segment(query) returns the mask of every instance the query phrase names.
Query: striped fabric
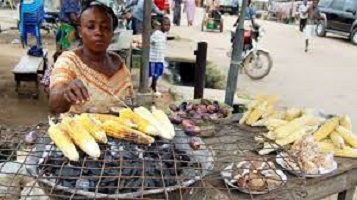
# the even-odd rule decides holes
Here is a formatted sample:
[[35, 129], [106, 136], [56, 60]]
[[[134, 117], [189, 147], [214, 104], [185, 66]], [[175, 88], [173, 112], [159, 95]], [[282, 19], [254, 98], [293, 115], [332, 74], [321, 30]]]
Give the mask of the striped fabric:
[[91, 99], [84, 104], [72, 106], [70, 112], [80, 113], [85, 112], [90, 108], [93, 107], [97, 108], [100, 112], [107, 112], [110, 107], [122, 105], [113, 95], [113, 94], [123, 100], [128, 96], [133, 96], [133, 87], [130, 73], [123, 62], [118, 71], [113, 76], [109, 77], [88, 67], [73, 51], [69, 51], [63, 53], [58, 59], [54, 66], [51, 74], [50, 89], [54, 88], [58, 84], [68, 83], [72, 80], [77, 79], [81, 80], [87, 88]]

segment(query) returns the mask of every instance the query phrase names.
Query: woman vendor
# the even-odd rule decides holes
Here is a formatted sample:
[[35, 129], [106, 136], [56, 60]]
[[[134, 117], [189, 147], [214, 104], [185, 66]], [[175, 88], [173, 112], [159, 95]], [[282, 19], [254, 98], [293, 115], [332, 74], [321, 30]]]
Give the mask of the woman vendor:
[[119, 56], [113, 53], [107, 52], [107, 48], [111, 42], [113, 35], [113, 31], [118, 25], [118, 21], [112, 9], [97, 1], [91, 1], [82, 11], [79, 18], [80, 23], [79, 28], [79, 35], [82, 41], [83, 45], [76, 50], [63, 52], [55, 64], [51, 76], [49, 105], [51, 110], [54, 114], [63, 113], [68, 111], [77, 113], [86, 112], [90, 109], [94, 108], [99, 112], [107, 112], [111, 106], [118, 106], [125, 97], [133, 95], [133, 88], [130, 73], [123, 61]]

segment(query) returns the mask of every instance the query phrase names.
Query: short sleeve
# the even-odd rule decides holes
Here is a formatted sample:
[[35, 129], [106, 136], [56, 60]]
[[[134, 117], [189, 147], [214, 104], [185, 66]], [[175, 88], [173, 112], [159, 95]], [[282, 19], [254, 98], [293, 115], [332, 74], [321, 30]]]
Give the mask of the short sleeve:
[[58, 84], [68, 83], [76, 78], [75, 68], [77, 63], [75, 61], [74, 57], [74, 53], [70, 52], [64, 52], [58, 59], [54, 65], [54, 67], [51, 73], [50, 80], [50, 88], [52, 88]]

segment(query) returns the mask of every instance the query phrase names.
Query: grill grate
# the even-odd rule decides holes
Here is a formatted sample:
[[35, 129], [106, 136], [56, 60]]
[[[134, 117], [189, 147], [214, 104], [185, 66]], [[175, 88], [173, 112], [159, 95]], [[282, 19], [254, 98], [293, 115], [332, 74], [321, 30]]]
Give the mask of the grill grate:
[[[13, 136], [1, 134], [0, 153], [0, 163], [7, 163], [0, 165], [0, 179], [6, 179], [5, 183], [0, 183], [0, 197], [13, 197], [18, 195], [20, 199], [201, 199], [209, 197], [213, 199], [302, 199], [306, 194], [304, 176], [293, 176], [285, 170], [280, 169], [287, 177], [287, 182], [276, 190], [266, 191], [266, 194], [255, 195], [253, 190], [245, 190], [251, 194], [246, 194], [229, 185], [223, 179], [221, 174], [229, 171], [227, 166], [245, 161], [251, 164], [257, 162], [267, 163], [275, 161], [275, 155], [263, 156], [257, 155], [257, 147], [254, 137], [258, 135], [261, 130], [233, 124], [214, 124], [214, 136], [200, 139], [200, 149], [195, 151], [190, 146], [191, 138], [185, 135], [182, 130], [177, 130], [177, 135], [173, 141], [158, 140], [150, 146], [133, 144], [128, 142], [112, 139], [105, 145], [100, 146], [102, 152], [100, 158], [96, 160], [82, 153], [80, 162], [71, 162], [64, 158], [46, 135], [48, 125], [43, 124], [35, 128], [42, 136], [38, 139], [37, 143], [31, 146], [25, 144], [22, 139], [30, 129], [15, 130], [19, 133]], [[247, 170], [247, 165], [234, 170], [238, 172]], [[265, 185], [269, 182], [269, 178], [260, 177]], [[12, 164], [12, 170], [7, 171], [7, 164]]]

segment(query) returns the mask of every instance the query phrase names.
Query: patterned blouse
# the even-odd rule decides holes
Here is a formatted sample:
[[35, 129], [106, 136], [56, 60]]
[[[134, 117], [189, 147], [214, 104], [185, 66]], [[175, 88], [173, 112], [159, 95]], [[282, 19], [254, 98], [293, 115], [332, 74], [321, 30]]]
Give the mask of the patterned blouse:
[[70, 108], [70, 112], [79, 113], [86, 112], [90, 108], [97, 108], [99, 112], [107, 112], [110, 108], [122, 105], [120, 101], [116, 97], [123, 101], [127, 97], [131, 97], [133, 94], [133, 87], [130, 73], [123, 61], [119, 69], [113, 76], [109, 77], [89, 67], [72, 51], [66, 51], [58, 59], [55, 64], [51, 74], [50, 89], [60, 83], [67, 83], [75, 79], [81, 80], [87, 88], [90, 97], [89, 101], [82, 104], [75, 105]]

